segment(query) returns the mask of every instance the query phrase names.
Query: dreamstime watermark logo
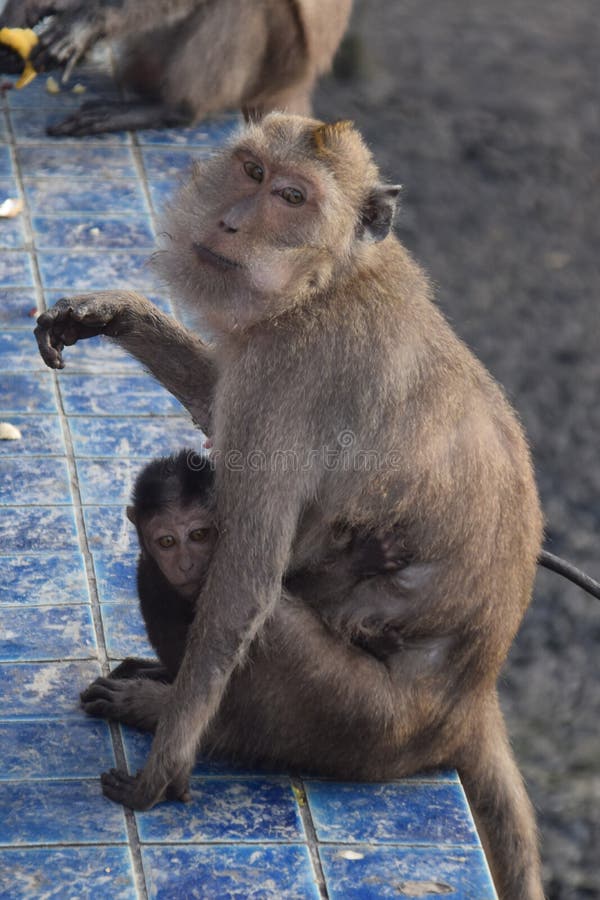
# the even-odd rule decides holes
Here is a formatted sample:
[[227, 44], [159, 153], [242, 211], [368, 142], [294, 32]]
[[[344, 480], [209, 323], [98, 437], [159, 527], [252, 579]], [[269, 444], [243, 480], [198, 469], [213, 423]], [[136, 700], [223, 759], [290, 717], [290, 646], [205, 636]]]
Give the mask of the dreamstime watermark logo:
[[192, 451], [188, 454], [187, 463], [190, 469], [197, 471], [207, 468], [214, 470], [222, 465], [233, 472], [261, 472], [284, 473], [304, 472], [319, 468], [328, 471], [355, 472], [376, 472], [401, 468], [402, 454], [393, 450], [384, 452], [375, 448], [361, 447], [354, 432], [349, 429], [342, 429], [333, 442], [317, 448], [304, 449], [277, 449], [267, 452], [255, 449], [245, 451], [232, 449], [222, 452], [217, 449], [202, 452]]

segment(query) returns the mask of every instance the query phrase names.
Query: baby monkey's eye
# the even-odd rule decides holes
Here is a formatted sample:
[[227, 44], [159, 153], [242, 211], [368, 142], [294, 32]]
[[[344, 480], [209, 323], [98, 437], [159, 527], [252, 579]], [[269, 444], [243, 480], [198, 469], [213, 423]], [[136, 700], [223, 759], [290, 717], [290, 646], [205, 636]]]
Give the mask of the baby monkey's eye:
[[280, 193], [283, 198], [291, 205], [300, 205], [304, 202], [305, 198], [302, 192], [296, 188], [290, 187], [285, 187]]
[[206, 528], [200, 528], [192, 531], [189, 535], [190, 540], [198, 542], [206, 541], [210, 535], [212, 529]]
[[244, 169], [247, 175], [258, 182], [262, 182], [264, 175], [264, 171], [262, 167], [258, 164], [252, 161], [246, 161], [243, 166]]
[[175, 540], [173, 536], [169, 535], [165, 535], [160, 537], [157, 542], [163, 548], [170, 548], [175, 544]]

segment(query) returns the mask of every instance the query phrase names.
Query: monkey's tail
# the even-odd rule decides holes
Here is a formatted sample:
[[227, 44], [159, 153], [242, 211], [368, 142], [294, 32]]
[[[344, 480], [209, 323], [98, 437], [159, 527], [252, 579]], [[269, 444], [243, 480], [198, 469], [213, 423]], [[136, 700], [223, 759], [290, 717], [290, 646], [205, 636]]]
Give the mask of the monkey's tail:
[[544, 900], [536, 823], [533, 809], [511, 750], [503, 717], [498, 704], [497, 696], [493, 696], [480, 720], [475, 725], [476, 730], [465, 753], [464, 765], [458, 764], [459, 773], [473, 813], [500, 900]]
[[547, 551], [542, 550], [538, 558], [538, 564], [561, 575], [571, 581], [596, 598], [600, 600], [600, 583], [595, 580], [565, 560]]

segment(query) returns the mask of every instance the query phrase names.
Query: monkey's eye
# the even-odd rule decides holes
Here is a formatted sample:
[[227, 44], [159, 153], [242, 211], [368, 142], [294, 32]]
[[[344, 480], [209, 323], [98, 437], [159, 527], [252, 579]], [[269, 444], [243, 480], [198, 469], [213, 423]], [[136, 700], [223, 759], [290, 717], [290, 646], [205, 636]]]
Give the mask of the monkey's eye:
[[296, 188], [290, 187], [285, 187], [280, 193], [284, 200], [290, 204], [298, 206], [304, 203], [305, 198], [302, 192]]
[[169, 535], [164, 535], [159, 538], [157, 542], [163, 548], [170, 548], [175, 544], [175, 540], [173, 536]]
[[246, 173], [249, 177], [258, 182], [262, 182], [264, 175], [264, 171], [262, 167], [258, 164], [252, 161], [246, 161], [243, 166]]
[[192, 531], [189, 535], [190, 540], [197, 542], [202, 542], [207, 540], [210, 534], [211, 529], [207, 528], [200, 528]]

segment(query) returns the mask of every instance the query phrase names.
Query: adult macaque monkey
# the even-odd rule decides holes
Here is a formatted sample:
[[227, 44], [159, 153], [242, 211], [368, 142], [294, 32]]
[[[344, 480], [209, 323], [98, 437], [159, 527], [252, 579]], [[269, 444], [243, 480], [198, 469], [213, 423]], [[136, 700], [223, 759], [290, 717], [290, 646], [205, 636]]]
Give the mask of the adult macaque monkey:
[[[131, 686], [157, 726], [148, 763], [137, 776], [115, 771], [103, 775], [104, 794], [135, 809], [146, 809], [167, 796], [185, 797], [196, 752], [236, 714], [265, 760], [346, 778], [386, 779], [437, 766], [456, 766], [472, 803], [502, 900], [539, 900], [543, 897], [534, 816], [510, 749], [496, 693], [496, 679], [531, 596], [543, 524], [527, 446], [517, 420], [498, 385], [459, 340], [433, 304], [427, 278], [390, 231], [398, 188], [381, 183], [370, 153], [350, 123], [328, 123], [274, 113], [250, 125], [215, 156], [197, 165], [164, 224], [168, 242], [156, 263], [180, 301], [200, 311], [215, 339], [210, 348], [134, 292], [106, 292], [62, 300], [38, 319], [37, 337], [43, 358], [52, 368], [61, 368], [63, 347], [102, 332], [138, 358], [186, 407], [213, 440], [217, 455], [215, 520], [219, 533], [176, 682], [146, 695], [147, 679]], [[368, 604], [323, 613], [306, 602], [288, 602], [282, 587], [284, 572], [320, 567], [337, 522], [380, 536], [400, 528], [409, 564], [402, 571], [370, 581]], [[269, 621], [277, 626], [278, 651], [268, 692], [247, 694], [240, 709], [227, 686]], [[345, 640], [349, 621], [397, 631], [399, 651], [383, 660]]]
[[0, 25], [32, 27], [46, 17], [52, 15], [30, 57], [36, 69], [43, 70], [58, 65], [65, 66], [65, 79], [88, 49], [101, 38], [122, 39], [118, 73], [122, 85], [139, 96], [125, 101], [90, 101], [70, 117], [48, 129], [51, 135], [64, 136], [192, 124], [217, 111], [243, 107], [265, 111], [284, 108], [294, 113], [310, 114], [312, 89], [318, 77], [329, 69], [350, 15], [351, 0], [161, 0], [9, 0], [0, 18]]

